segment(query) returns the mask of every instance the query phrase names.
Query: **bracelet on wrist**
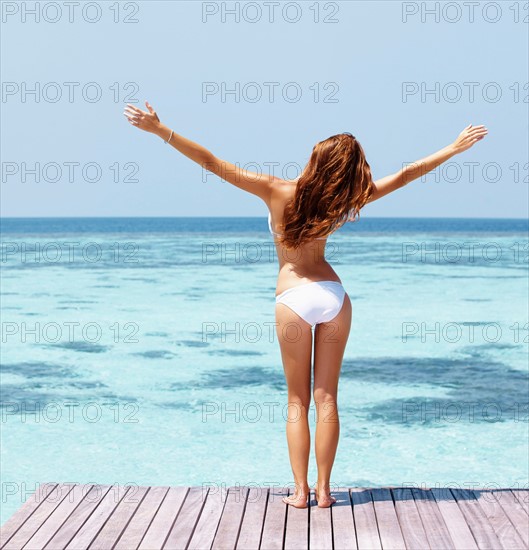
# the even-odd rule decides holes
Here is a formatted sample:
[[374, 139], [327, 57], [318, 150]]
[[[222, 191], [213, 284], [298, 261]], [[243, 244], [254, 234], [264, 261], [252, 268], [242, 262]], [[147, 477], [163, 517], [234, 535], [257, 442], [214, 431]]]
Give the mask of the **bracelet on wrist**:
[[169, 143], [171, 139], [174, 132], [173, 131], [172, 129], [169, 137], [167, 141], [164, 140], [165, 144]]

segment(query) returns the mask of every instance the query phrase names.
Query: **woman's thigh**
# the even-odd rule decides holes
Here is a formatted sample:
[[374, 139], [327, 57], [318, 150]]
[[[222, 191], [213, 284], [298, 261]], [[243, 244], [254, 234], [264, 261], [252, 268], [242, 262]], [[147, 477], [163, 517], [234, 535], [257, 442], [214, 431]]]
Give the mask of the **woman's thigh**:
[[349, 297], [346, 292], [341, 310], [334, 319], [326, 323], [317, 324], [315, 329], [314, 344], [314, 400], [336, 399], [339, 377], [344, 353], [350, 331], [352, 319], [352, 305]]
[[306, 407], [310, 403], [311, 389], [312, 330], [311, 325], [306, 322], [287, 306], [281, 303], [276, 303], [276, 332], [279, 342], [284, 371], [288, 388], [289, 398], [299, 399]]

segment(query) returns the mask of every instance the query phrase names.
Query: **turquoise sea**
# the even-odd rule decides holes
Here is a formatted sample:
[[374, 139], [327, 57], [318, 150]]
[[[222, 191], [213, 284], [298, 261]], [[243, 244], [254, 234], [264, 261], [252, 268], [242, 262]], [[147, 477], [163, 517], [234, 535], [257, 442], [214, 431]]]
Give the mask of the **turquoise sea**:
[[[1, 523], [5, 522], [40, 482], [114, 483], [148, 485], [185, 485], [288, 484], [292, 482], [285, 435], [286, 388], [274, 328], [274, 294], [278, 265], [265, 218], [2, 219], [1, 270]], [[346, 225], [329, 239], [326, 256], [339, 275], [353, 303], [353, 325], [344, 360], [339, 393], [341, 437], [332, 478], [334, 486], [424, 485], [429, 486], [529, 487], [529, 377], [528, 354], [529, 253], [527, 220], [362, 218]], [[315, 459], [312, 452], [309, 483], [316, 481]]]

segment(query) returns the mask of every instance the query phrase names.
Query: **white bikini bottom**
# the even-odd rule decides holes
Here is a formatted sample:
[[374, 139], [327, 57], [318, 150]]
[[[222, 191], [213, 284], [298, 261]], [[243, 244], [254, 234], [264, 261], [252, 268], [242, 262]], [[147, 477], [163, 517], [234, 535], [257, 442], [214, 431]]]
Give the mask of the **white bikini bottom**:
[[276, 303], [282, 303], [291, 309], [304, 320], [312, 326], [317, 324], [331, 321], [340, 311], [342, 307], [345, 295], [345, 290], [341, 283], [334, 281], [317, 281], [296, 286], [288, 289], [276, 296]]

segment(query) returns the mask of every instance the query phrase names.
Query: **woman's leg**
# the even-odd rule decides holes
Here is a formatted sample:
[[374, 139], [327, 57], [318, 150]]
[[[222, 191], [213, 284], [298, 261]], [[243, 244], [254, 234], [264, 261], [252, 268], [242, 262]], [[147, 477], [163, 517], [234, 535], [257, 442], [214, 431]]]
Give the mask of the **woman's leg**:
[[306, 507], [310, 492], [307, 479], [310, 445], [310, 434], [308, 422], [308, 413], [311, 397], [311, 373], [312, 339], [311, 325], [307, 323], [286, 305], [280, 303], [276, 305], [276, 332], [279, 341], [284, 371], [288, 389], [288, 400], [286, 430], [290, 461], [296, 487], [294, 495], [283, 498], [283, 502], [302, 508]]
[[340, 428], [337, 405], [338, 381], [344, 353], [350, 330], [352, 317], [352, 308], [349, 296], [346, 292], [342, 308], [336, 317], [331, 322], [317, 324], [315, 330], [314, 375], [314, 397], [316, 412], [316, 436], [315, 449], [318, 472], [318, 479], [316, 489], [316, 498], [320, 507], [328, 507], [336, 500], [330, 496], [330, 478], [338, 443]]

